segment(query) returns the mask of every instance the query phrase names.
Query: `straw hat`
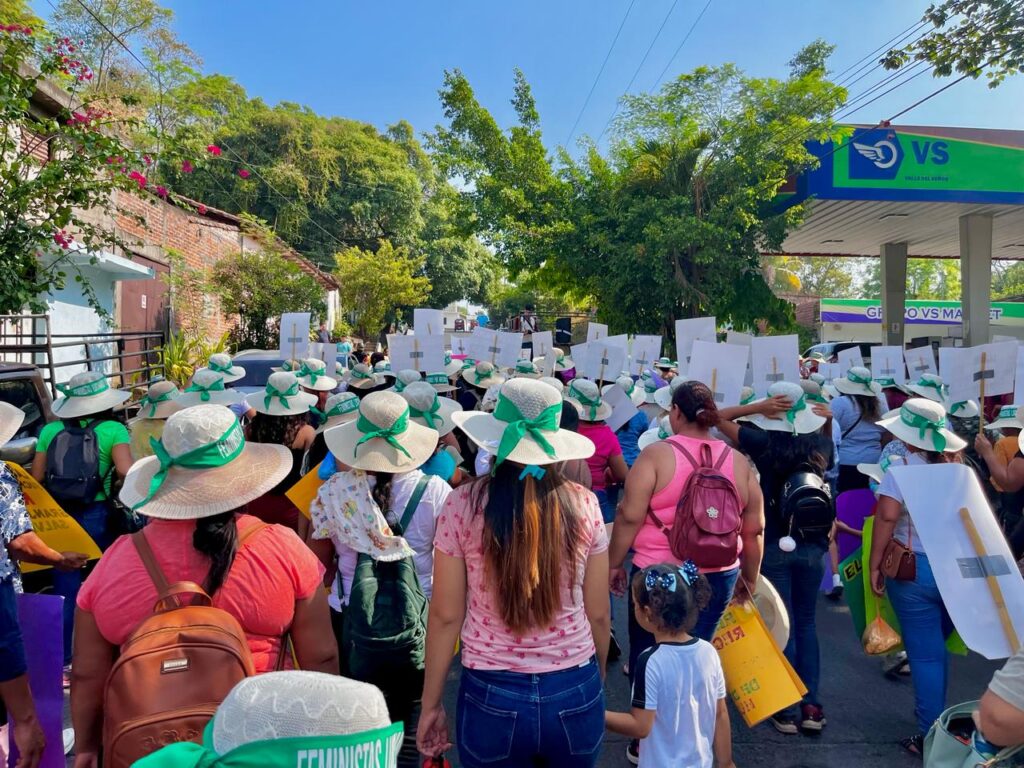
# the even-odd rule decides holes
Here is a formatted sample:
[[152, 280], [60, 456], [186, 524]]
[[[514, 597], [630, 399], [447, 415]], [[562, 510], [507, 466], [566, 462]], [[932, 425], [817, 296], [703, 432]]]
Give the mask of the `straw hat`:
[[349, 388], [360, 389], [371, 389], [381, 385], [386, 382], [383, 377], [379, 376], [367, 365], [363, 363], [354, 365], [345, 378]]
[[644, 404], [646, 397], [645, 392], [643, 387], [637, 385], [637, 384], [629, 374], [622, 374], [615, 380], [614, 384], [608, 384], [602, 387], [601, 391], [602, 395], [606, 395], [613, 385], [617, 385], [621, 387], [630, 398], [633, 404], [637, 406]]
[[0, 401], [0, 446], [4, 445], [12, 439], [17, 433], [24, 421], [25, 413], [20, 409], [4, 401]]
[[671, 370], [676, 370], [678, 366], [678, 362], [672, 361], [666, 357], [662, 357], [654, 363], [654, 367], [660, 370], [670, 371]]
[[246, 398], [246, 402], [259, 413], [272, 416], [292, 416], [308, 413], [311, 407], [317, 404], [318, 396], [301, 391], [302, 384], [294, 374], [287, 372], [278, 372], [270, 374], [264, 391], [250, 394]]
[[788, 432], [795, 435], [808, 434], [818, 431], [826, 423], [827, 419], [814, 413], [810, 404], [807, 403], [802, 387], [795, 383], [782, 381], [774, 383], [769, 387], [766, 399], [778, 396], [786, 397], [793, 405], [788, 413], [779, 418], [769, 418], [759, 413], [746, 417], [747, 421], [756, 425], [767, 431], [775, 431]]
[[575, 404], [580, 412], [580, 421], [593, 422], [603, 421], [611, 415], [613, 411], [612, 407], [602, 399], [600, 391], [596, 383], [590, 380], [577, 378], [570, 383], [564, 395], [566, 399]]
[[1009, 428], [1024, 429], [1024, 421], [1018, 413], [1019, 406], [1015, 404], [1001, 406], [996, 420], [986, 425], [986, 429], [997, 430], [1005, 428]]
[[130, 398], [131, 393], [111, 388], [105, 375], [99, 372], [87, 371], [73, 375], [68, 383], [55, 385], [62, 394], [52, 405], [52, 413], [62, 419], [85, 416], [100, 413], [123, 403]]
[[645, 370], [641, 375], [641, 383], [644, 394], [644, 404], [658, 404], [655, 395], [659, 388], [653, 376], [649, 371]]
[[268, 492], [282, 480], [292, 468], [292, 456], [287, 447], [276, 444], [246, 443], [240, 423], [229, 409], [218, 405], [197, 405], [172, 414], [166, 421], [156, 455], [141, 459], [133, 464], [126, 477], [119, 497], [124, 504], [149, 517], [172, 520], [192, 520], [208, 517], [239, 508]]
[[519, 464], [542, 466], [564, 461], [589, 458], [595, 451], [594, 444], [586, 437], [559, 427], [561, 415], [562, 400], [553, 388], [536, 379], [513, 379], [502, 385], [495, 412], [491, 414], [480, 412], [456, 412], [452, 418], [473, 443], [495, 456], [496, 463], [506, 460]]
[[885, 456], [878, 464], [862, 463], [857, 464], [858, 471], [866, 475], [877, 484], [881, 483], [885, 473], [891, 466], [898, 465], [906, 465], [906, 457], [896, 454]]
[[872, 379], [870, 371], [865, 367], [854, 366], [848, 370], [846, 376], [834, 379], [832, 384], [836, 391], [845, 395], [854, 395], [877, 396], [882, 392], [882, 386]]
[[878, 422], [878, 426], [885, 429], [907, 444], [928, 451], [956, 452], [961, 450], [968, 444], [946, 427], [946, 410], [941, 404], [925, 398], [910, 398], [897, 410], [889, 412]]
[[246, 374], [245, 369], [234, 364], [230, 355], [226, 353], [217, 353], [210, 356], [206, 368], [222, 376], [226, 385], [242, 379]]
[[358, 417], [348, 423], [325, 430], [323, 434], [329, 450], [343, 463], [352, 468], [370, 472], [403, 473], [418, 468], [430, 458], [436, 448], [439, 435], [437, 431], [423, 426], [412, 419], [408, 403], [401, 395], [386, 391], [369, 393], [361, 400]]
[[330, 391], [336, 388], [338, 384], [336, 379], [328, 375], [326, 363], [322, 360], [315, 358], [308, 358], [302, 362], [302, 367], [294, 374], [304, 389], [316, 391]]
[[688, 380], [683, 377], [677, 376], [666, 386], [659, 388], [654, 394], [654, 401], [662, 410], [667, 411], [671, 410], [673, 397], [678, 388]]
[[557, 390], [560, 396], [564, 393], [565, 387], [564, 383], [556, 377], [550, 376], [542, 376], [538, 381], [548, 384]]
[[[802, 379], [799, 383], [804, 392], [807, 401], [812, 402], [827, 403], [830, 399], [828, 395], [824, 393], [821, 385], [816, 382], [809, 379]], [[753, 395], [753, 390], [751, 389], [751, 395]]]
[[185, 407], [180, 402], [181, 393], [172, 381], [165, 380], [151, 383], [146, 394], [138, 403], [139, 410], [135, 420], [144, 420], [148, 419], [159, 420], [165, 419]]
[[824, 387], [827, 382], [825, 376], [817, 372], [814, 372], [809, 375], [808, 379], [818, 384], [819, 386]]
[[745, 386], [741, 389], [739, 406], [747, 405], [755, 401], [756, 397], [755, 390], [749, 386]]
[[542, 376], [534, 362], [524, 358], [522, 359], [517, 360], [515, 367], [510, 369], [511, 377], [524, 377], [538, 379]]
[[668, 438], [673, 434], [669, 418], [668, 416], [663, 416], [656, 421], [655, 426], [642, 433], [638, 439], [638, 447], [641, 451], [652, 444]]
[[448, 393], [456, 390], [455, 386], [451, 384], [449, 376], [446, 372], [439, 372], [437, 373], [428, 373], [425, 378], [426, 382], [430, 384], [437, 393]]
[[454, 412], [462, 410], [462, 406], [454, 400], [447, 398], [440, 397], [434, 388], [426, 382], [417, 382], [408, 385], [400, 394], [409, 405], [411, 418], [414, 422], [435, 430], [442, 436], [446, 435], [453, 431], [455, 425], [451, 417]]
[[281, 367], [272, 367], [272, 371], [277, 372], [282, 371], [296, 373], [302, 368], [302, 361], [297, 359], [287, 359], [282, 361]]
[[357, 416], [360, 401], [358, 396], [351, 392], [344, 392], [330, 396], [325, 403], [324, 410], [326, 421], [317, 430], [318, 434], [328, 428], [354, 420]]
[[[553, 368], [554, 372], [561, 372], [575, 368], [575, 364], [573, 360], [565, 355], [561, 349], [556, 348], [551, 351], [555, 354], [555, 359]], [[546, 363], [546, 356], [542, 356], [533, 361], [541, 367], [543, 367], [542, 361]]]
[[752, 597], [755, 605], [770, 633], [775, 643], [780, 650], [784, 650], [788, 642], [790, 631], [789, 616], [779, 593], [763, 574], [759, 574]]
[[486, 361], [481, 361], [463, 370], [461, 375], [464, 381], [472, 386], [482, 389], [486, 389], [490, 387], [505, 381], [505, 377], [501, 375], [497, 368], [492, 364]]
[[242, 401], [242, 396], [238, 391], [226, 389], [223, 375], [205, 367], [196, 371], [189, 385], [178, 398], [179, 405], [184, 408], [202, 404], [229, 405]]
[[457, 376], [462, 371], [463, 365], [463, 361], [458, 359], [453, 359], [451, 351], [447, 351], [444, 355], [444, 373], [450, 378]]
[[942, 378], [935, 374], [923, 373], [916, 383], [907, 383], [904, 388], [911, 395], [945, 404], [947, 400], [945, 392], [945, 386]]
[[394, 378], [396, 377], [391, 367], [390, 361], [386, 360], [379, 360], [374, 366], [373, 371], [379, 376]]
[[424, 381], [422, 375], [417, 371], [413, 369], [401, 369], [397, 374], [394, 385], [390, 390], [400, 394], [408, 384]]
[[477, 410], [488, 413], [492, 413], [496, 406], [504, 381], [503, 383], [494, 385], [488, 388], [484, 393], [480, 400]]
[[950, 417], [961, 419], [969, 419], [977, 417], [980, 412], [979, 404], [973, 400], [962, 401], [954, 403], [949, 403], [947, 397], [946, 407]]

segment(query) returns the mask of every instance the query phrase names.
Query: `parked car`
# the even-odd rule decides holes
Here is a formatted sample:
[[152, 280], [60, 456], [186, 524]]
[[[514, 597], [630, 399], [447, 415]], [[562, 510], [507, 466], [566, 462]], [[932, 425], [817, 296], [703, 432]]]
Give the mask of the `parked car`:
[[849, 341], [847, 342], [830, 342], [815, 344], [803, 352], [802, 359], [815, 358], [820, 359], [824, 362], [833, 363], [838, 362], [838, 352], [859, 346], [861, 356], [864, 360], [866, 365], [870, 366], [871, 347], [880, 346], [880, 342], [865, 342]]
[[9, 461], [25, 466], [30, 465], [35, 454], [35, 449], [38, 436], [43, 426], [56, 418], [51, 409], [52, 401], [49, 390], [44, 381], [41, 371], [35, 365], [0, 362], [0, 400], [20, 408], [25, 414], [25, 419], [20, 429], [13, 439], [0, 448], [0, 460]]

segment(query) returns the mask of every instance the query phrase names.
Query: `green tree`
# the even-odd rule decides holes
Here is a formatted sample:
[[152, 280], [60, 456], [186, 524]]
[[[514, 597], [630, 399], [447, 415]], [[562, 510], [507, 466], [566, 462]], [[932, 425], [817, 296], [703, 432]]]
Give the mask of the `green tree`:
[[351, 313], [356, 331], [365, 338], [375, 338], [386, 322], [395, 320], [397, 308], [423, 305], [430, 293], [430, 281], [422, 274], [424, 263], [423, 257], [411, 254], [404, 246], [395, 247], [386, 239], [375, 251], [365, 250], [355, 247], [337, 253], [335, 274], [340, 285], [339, 299], [343, 308]]
[[[937, 259], [909, 258], [907, 264], [906, 299], [914, 299], [959, 300], [961, 296], [961, 278], [959, 261], [954, 259]], [[863, 282], [863, 298], [879, 298], [881, 294], [881, 261], [876, 259], [871, 262], [866, 278]]]
[[211, 285], [220, 302], [221, 311], [227, 319], [237, 316], [238, 322], [232, 333], [232, 346], [238, 349], [250, 348], [263, 349], [277, 348], [279, 341], [279, 319], [282, 313], [308, 309], [314, 317], [324, 316], [326, 310], [324, 290], [316, 280], [277, 252], [268, 249], [257, 252], [242, 252], [219, 260], [214, 266]]
[[766, 269], [774, 280], [770, 280], [774, 290], [813, 296], [844, 298], [854, 298], [854, 266], [849, 258], [841, 257], [816, 257], [770, 256], [765, 259]]

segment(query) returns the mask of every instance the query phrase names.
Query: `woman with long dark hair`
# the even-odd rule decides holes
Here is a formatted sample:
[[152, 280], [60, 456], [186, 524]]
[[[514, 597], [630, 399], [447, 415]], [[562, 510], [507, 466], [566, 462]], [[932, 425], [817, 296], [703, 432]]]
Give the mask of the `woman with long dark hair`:
[[493, 413], [469, 412], [453, 414], [455, 421], [476, 445], [496, 450], [493, 473], [453, 490], [438, 520], [434, 559], [434, 590], [428, 625], [426, 670], [417, 742], [422, 753], [435, 757], [450, 746], [442, 695], [456, 644], [461, 637], [462, 671], [457, 714], [456, 737], [462, 766], [524, 766], [541, 762], [566, 768], [591, 768], [596, 762], [604, 734], [603, 675], [609, 640], [609, 604], [607, 592], [607, 538], [595, 495], [561, 476], [558, 463], [587, 457], [595, 450], [590, 440], [559, 428], [563, 402], [555, 388], [538, 381], [519, 377], [504, 384]]
[[838, 492], [869, 487], [869, 478], [857, 469], [857, 464], [878, 464], [881, 452], [883, 436], [887, 434], [878, 424], [884, 411], [881, 385], [872, 379], [870, 370], [862, 367], [851, 367], [845, 377], [833, 380], [833, 386], [840, 395], [831, 401], [833, 428], [839, 430], [838, 463]]

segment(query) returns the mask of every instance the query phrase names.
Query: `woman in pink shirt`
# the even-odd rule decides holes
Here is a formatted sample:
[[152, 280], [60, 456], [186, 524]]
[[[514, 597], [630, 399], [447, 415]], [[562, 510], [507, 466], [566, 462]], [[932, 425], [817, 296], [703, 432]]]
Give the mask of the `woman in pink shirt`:
[[602, 399], [600, 389], [594, 382], [584, 379], [575, 379], [569, 384], [565, 397], [577, 406], [580, 414], [579, 433], [594, 442], [595, 452], [587, 461], [592, 479], [591, 487], [598, 500], [605, 523], [611, 525], [615, 516], [615, 506], [608, 492], [609, 485], [625, 483], [628, 470], [617, 436], [604, 421], [612, 414], [612, 407]]
[[462, 766], [524, 766], [542, 762], [562, 768], [590, 768], [596, 764], [604, 733], [603, 674], [609, 639], [609, 604], [607, 594], [607, 538], [595, 495], [561, 476], [557, 463], [591, 456], [594, 444], [580, 435], [558, 428], [563, 403], [557, 390], [541, 382], [519, 377], [504, 383], [493, 414], [466, 411], [452, 416], [474, 444], [495, 451], [495, 472], [452, 491], [436, 524], [433, 591], [428, 624], [425, 679], [417, 741], [421, 752], [434, 757], [450, 747], [442, 695], [457, 640], [461, 637], [462, 670], [456, 725], [456, 739]]

